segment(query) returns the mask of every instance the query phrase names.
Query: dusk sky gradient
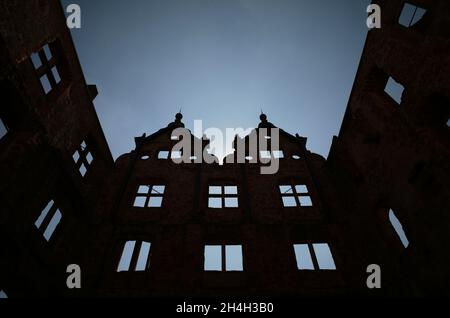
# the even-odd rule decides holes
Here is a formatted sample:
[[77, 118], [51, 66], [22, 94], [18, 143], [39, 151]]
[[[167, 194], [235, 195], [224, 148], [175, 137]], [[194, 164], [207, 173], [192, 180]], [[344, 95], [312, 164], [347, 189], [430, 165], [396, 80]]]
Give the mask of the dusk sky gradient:
[[144, 133], [151, 134], [174, 120], [174, 116], [181, 107], [186, 127], [192, 129], [196, 119], [203, 119], [203, 128], [216, 127], [223, 129], [237, 127], [248, 128], [257, 126], [261, 109], [267, 114], [269, 121], [290, 133], [308, 137], [308, 149], [327, 157], [333, 136], [338, 133], [351, 90], [368, 29], [366, 25], [366, 8], [371, 0], [131, 0], [127, 1], [95, 0], [61, 0], [64, 7], [71, 3], [80, 4], [82, 11], [82, 28], [71, 30], [87, 83], [97, 85], [99, 94], [94, 103], [114, 158], [134, 149], [134, 137]]

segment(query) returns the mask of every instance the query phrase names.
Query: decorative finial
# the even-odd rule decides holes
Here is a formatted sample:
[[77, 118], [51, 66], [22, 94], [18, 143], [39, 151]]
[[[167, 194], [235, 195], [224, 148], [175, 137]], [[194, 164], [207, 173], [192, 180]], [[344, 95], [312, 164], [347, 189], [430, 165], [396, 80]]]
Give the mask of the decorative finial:
[[261, 111], [260, 119], [262, 122], [266, 122], [267, 120], [267, 116], [263, 113]]
[[167, 125], [169, 126], [167, 127], [184, 127], [184, 124], [182, 122], [183, 116], [180, 108], [180, 110], [179, 112], [175, 114], [175, 120]]
[[272, 124], [273, 123], [268, 122], [266, 114], [264, 114], [261, 110], [261, 113], [260, 117], [259, 117], [261, 121], [258, 125], [258, 128], [272, 128], [277, 127]]

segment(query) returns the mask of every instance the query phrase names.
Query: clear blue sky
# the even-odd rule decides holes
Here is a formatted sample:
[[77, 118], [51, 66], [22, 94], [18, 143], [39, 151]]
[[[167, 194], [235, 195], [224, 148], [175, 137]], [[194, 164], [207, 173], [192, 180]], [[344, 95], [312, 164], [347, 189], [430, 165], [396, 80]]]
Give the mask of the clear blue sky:
[[181, 106], [187, 128], [193, 129], [194, 119], [202, 119], [205, 127], [237, 127], [248, 128], [257, 126], [261, 107], [275, 125], [291, 133], [308, 137], [308, 149], [327, 157], [333, 135], [338, 133], [356, 72], [367, 31], [366, 22], [366, 8], [371, 0], [126, 0], [62, 0], [63, 7], [75, 2], [82, 8], [82, 28], [71, 30], [87, 82], [98, 85], [99, 95], [94, 102], [114, 158], [133, 149], [135, 136], [152, 133], [171, 122]]

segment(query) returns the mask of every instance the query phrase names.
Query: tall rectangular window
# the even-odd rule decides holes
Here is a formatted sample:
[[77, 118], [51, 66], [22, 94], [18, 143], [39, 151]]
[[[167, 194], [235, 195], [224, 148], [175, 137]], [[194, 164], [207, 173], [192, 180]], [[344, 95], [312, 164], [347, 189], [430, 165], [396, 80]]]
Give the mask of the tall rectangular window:
[[84, 140], [77, 149], [72, 156], [72, 157], [81, 176], [84, 177], [92, 164], [92, 163], [94, 159], [90, 150], [86, 142]]
[[290, 185], [280, 185], [279, 187], [284, 208], [285, 207], [309, 207], [313, 205], [307, 186], [303, 184], [292, 184]]
[[222, 271], [222, 246], [218, 245], [212, 245], [208, 246], [205, 246], [204, 255], [204, 270], [207, 271]]
[[158, 208], [162, 207], [163, 200], [165, 189], [165, 185], [139, 185], [135, 198], [133, 206], [136, 207], [143, 208], [147, 207], [154, 208]]
[[309, 249], [308, 244], [295, 244], [294, 247], [295, 254], [296, 256], [297, 266], [299, 270], [314, 270], [314, 267], [311, 255]]
[[318, 265], [319, 269], [324, 270], [335, 270], [336, 268], [332, 254], [328, 244], [326, 243], [315, 243], [314, 245], [313, 243], [313, 248]]
[[49, 241], [60, 222], [62, 218], [62, 214], [55, 204], [55, 203], [52, 199], [47, 205], [41, 212], [38, 218], [36, 219], [35, 224], [36, 228], [43, 231], [43, 235], [46, 240]]
[[243, 271], [243, 260], [242, 245], [206, 245], [204, 252], [204, 271]]
[[151, 243], [144, 241], [127, 241], [124, 246], [119, 263], [117, 268], [117, 272], [130, 271], [145, 271], [149, 268], [150, 262], [150, 257]]
[[142, 241], [140, 250], [135, 269], [135, 271], [145, 271], [147, 268], [147, 266], [149, 258], [150, 253], [151, 243], [147, 242], [143, 242]]
[[328, 243], [315, 243], [311, 244], [294, 244], [294, 251], [296, 259], [297, 265], [298, 270], [313, 270], [317, 269], [324, 270], [336, 270], [335, 263], [330, 249]]
[[413, 26], [422, 19], [426, 12], [426, 9], [413, 5], [409, 3], [404, 3], [401, 13], [399, 17], [399, 23], [405, 27], [409, 27]]
[[238, 208], [239, 204], [238, 203], [238, 190], [237, 186], [229, 185], [213, 185], [209, 186], [208, 197], [208, 208]]
[[56, 58], [53, 54], [49, 44], [47, 44], [36, 52], [31, 55], [31, 61], [35, 69], [37, 75], [41, 83], [41, 85], [45, 94], [50, 93], [54, 89], [58, 87], [61, 82], [61, 77], [58, 68], [58, 62]]

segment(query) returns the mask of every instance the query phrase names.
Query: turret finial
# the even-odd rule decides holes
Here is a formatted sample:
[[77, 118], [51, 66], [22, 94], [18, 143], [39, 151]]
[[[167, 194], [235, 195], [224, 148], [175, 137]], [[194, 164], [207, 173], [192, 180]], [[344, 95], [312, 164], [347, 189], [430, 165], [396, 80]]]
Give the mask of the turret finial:
[[260, 120], [263, 122], [267, 122], [267, 116], [262, 112], [261, 111]]
[[181, 121], [183, 117], [182, 112], [181, 114], [181, 110], [180, 108], [180, 112], [177, 113], [175, 117], [176, 118], [176, 122], [181, 122]]

